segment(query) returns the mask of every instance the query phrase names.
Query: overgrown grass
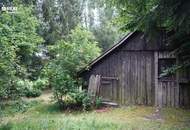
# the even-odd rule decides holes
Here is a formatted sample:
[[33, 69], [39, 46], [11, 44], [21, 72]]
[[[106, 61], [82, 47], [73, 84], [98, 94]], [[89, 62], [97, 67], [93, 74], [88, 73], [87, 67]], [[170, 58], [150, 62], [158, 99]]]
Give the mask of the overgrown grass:
[[39, 105], [39, 102], [34, 100], [35, 101], [26, 102], [28, 101], [20, 100], [19, 101], [17, 100], [15, 101], [6, 101], [6, 103], [2, 104], [0, 104], [1, 106], [0, 105], [1, 109], [0, 110], [1, 116], [5, 117], [13, 115], [11, 116], [13, 116], [17, 113], [23, 113], [27, 111], [29, 109], [37, 105], [38, 103]]
[[189, 130], [190, 128], [189, 121], [190, 123], [190, 111], [188, 110], [169, 108], [164, 108], [162, 111], [164, 119], [163, 121], [157, 121], [145, 120], [144, 116], [151, 115], [154, 111], [153, 107], [136, 106], [117, 108], [113, 109], [109, 109], [105, 112], [98, 112], [94, 111], [86, 112], [80, 112], [60, 111], [57, 105], [41, 103], [37, 103], [37, 104], [24, 113], [19, 113], [5, 117], [3, 118], [3, 122], [0, 130], [159, 130], [157, 129], [164, 130]]

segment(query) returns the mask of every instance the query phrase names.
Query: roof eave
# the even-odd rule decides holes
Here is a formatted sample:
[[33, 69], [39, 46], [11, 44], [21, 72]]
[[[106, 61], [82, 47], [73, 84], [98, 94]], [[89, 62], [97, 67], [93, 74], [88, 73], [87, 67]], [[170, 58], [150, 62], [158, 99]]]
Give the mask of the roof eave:
[[79, 70], [79, 74], [80, 74], [86, 71], [90, 70], [91, 67], [106, 56], [121, 45], [122, 44], [136, 32], [132, 32], [123, 37], [120, 41], [115, 44], [101, 55], [88, 64], [87, 66], [82, 69], [81, 70], [80, 72]]

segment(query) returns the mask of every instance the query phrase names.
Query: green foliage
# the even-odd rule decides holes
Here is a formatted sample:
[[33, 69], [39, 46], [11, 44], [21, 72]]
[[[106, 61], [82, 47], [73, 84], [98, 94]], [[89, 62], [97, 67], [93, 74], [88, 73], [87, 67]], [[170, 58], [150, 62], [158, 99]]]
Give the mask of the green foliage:
[[177, 65], [173, 65], [173, 66], [165, 70], [161, 73], [159, 77], [162, 78], [160, 77], [164, 77], [170, 75], [174, 75], [177, 70], [181, 69], [181, 66]]
[[33, 81], [34, 83], [33, 84], [33, 88], [41, 90], [43, 90], [49, 86], [49, 82], [48, 79], [42, 78], [44, 79], [39, 78], [35, 81]]
[[80, 23], [81, 19], [82, 12], [83, 8], [83, 2], [80, 0], [68, 0], [70, 1], [60, 0], [57, 1], [53, 0], [44, 0], [42, 4], [41, 13], [40, 13], [42, 16], [41, 21], [42, 21], [41, 25], [41, 29], [40, 32], [44, 38], [46, 42], [45, 43], [49, 45], [50, 44], [54, 44], [58, 41], [66, 37], [70, 32], [73, 29]]
[[15, 115], [17, 113], [23, 113], [25, 112], [30, 108], [35, 106], [39, 103], [36, 101], [32, 101], [28, 102], [23, 100], [17, 100], [13, 101], [6, 101], [0, 105], [1, 107], [1, 117], [6, 117], [11, 115]]
[[23, 96], [30, 97], [39, 97], [41, 95], [42, 91], [42, 90], [46, 88], [48, 84], [48, 80], [46, 79], [39, 79], [35, 81], [31, 81], [26, 79], [27, 80], [19, 80], [16, 82], [17, 90], [18, 88], [21, 95], [21, 92]]
[[93, 106], [91, 96], [85, 91], [78, 91], [76, 92], [71, 94], [71, 97], [75, 100], [76, 106], [83, 108], [83, 110], [85, 110], [86, 111], [91, 110], [92, 106]]
[[106, 3], [106, 0], [97, 0], [99, 1], [93, 0], [86, 0], [87, 1], [84, 1], [86, 10], [83, 11], [84, 17], [83, 15], [84, 23], [85, 27], [92, 32], [95, 37], [99, 47], [104, 51], [111, 47], [115, 42], [119, 40], [119, 39], [122, 35], [122, 33], [123, 32], [119, 31], [119, 27], [114, 24], [112, 24], [113, 19], [115, 19], [117, 15], [117, 10], [115, 7], [111, 7], [110, 5]]
[[114, 7], [116, 5], [120, 11], [120, 17], [117, 22], [118, 22], [122, 25], [124, 30], [141, 30], [143, 31], [150, 36], [157, 35], [160, 33], [160, 30], [164, 29], [168, 35], [168, 39], [167, 37], [168, 42], [163, 43], [167, 45], [169, 45], [174, 48], [176, 55], [177, 53], [182, 60], [181, 66], [184, 67], [190, 66], [190, 37], [189, 39], [190, 31], [190, 2], [186, 0], [166, 0], [168, 1], [162, 0], [132, 0], [134, 1], [128, 0], [110, 0], [114, 3]]
[[110, 23], [105, 23], [107, 24], [96, 27], [92, 28], [91, 30], [96, 38], [99, 44], [98, 44], [100, 48], [102, 48], [103, 51], [105, 51], [112, 46], [113, 46], [113, 45], [122, 35], [121, 31], [117, 31], [119, 30], [115, 28], [117, 27], [113, 27], [113, 25], [108, 24]]
[[44, 74], [48, 76], [50, 85], [53, 89], [54, 93], [54, 96], [57, 101], [61, 103], [63, 100], [64, 96], [68, 95], [68, 94], [77, 90], [79, 86], [80, 81], [77, 77], [77, 72], [81, 69], [85, 67], [89, 61], [90, 61], [99, 55], [100, 51], [101, 50], [97, 47], [97, 43], [94, 40], [94, 38], [92, 34], [84, 29], [80, 27], [76, 27], [75, 29], [71, 31], [70, 35], [68, 37], [66, 41], [62, 40], [57, 43], [56, 46], [51, 47], [54, 52], [54, 57], [56, 58], [51, 60], [53, 61], [49, 63], [46, 67], [44, 71]]
[[89, 95], [84, 91], [78, 91], [70, 94], [73, 99], [75, 100], [78, 105], [82, 106], [83, 102], [83, 100]]
[[27, 88], [25, 92], [25, 96], [28, 97], [39, 97], [42, 93], [40, 89], [28, 88]]
[[87, 111], [91, 109], [92, 109], [93, 106], [91, 96], [87, 94], [85, 98], [84, 96], [84, 99], [82, 101], [83, 110]]
[[93, 109], [94, 108], [100, 108], [102, 105], [102, 98], [98, 97], [94, 100], [96, 101], [93, 101], [92, 95], [89, 94], [85, 91], [79, 91], [77, 92], [76, 92], [70, 96], [75, 100], [75, 101], [78, 106], [82, 107], [84, 111], [88, 111]]
[[102, 105], [102, 98], [101, 97], [97, 97], [95, 101], [95, 106], [96, 108], [100, 108]]
[[0, 57], [1, 55], [0, 64], [0, 97], [3, 98], [14, 98], [18, 96], [19, 96], [19, 92], [20, 88], [17, 88], [16, 83], [19, 78], [27, 78], [28, 74], [27, 69], [30, 64], [31, 60], [30, 60], [32, 56], [36, 50], [39, 43], [43, 42], [43, 40], [36, 32], [37, 26], [39, 25], [37, 19], [33, 16], [31, 7], [24, 7], [20, 5], [18, 5], [18, 11], [15, 13], [1, 12], [0, 17]]
[[60, 103], [62, 103], [64, 96], [66, 96], [71, 92], [75, 91], [76, 90], [76, 86], [74, 78], [73, 80], [70, 75], [66, 74], [62, 71], [57, 71], [59, 72], [54, 72], [55, 76], [54, 74], [55, 78], [52, 78], [52, 80], [50, 80], [51, 84], [53, 88], [54, 94], [55, 99]]

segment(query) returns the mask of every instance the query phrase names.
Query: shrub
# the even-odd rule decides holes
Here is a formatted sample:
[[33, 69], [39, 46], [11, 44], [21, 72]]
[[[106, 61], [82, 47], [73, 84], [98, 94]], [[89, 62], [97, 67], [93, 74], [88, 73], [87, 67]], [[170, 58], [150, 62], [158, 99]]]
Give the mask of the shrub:
[[95, 106], [96, 108], [100, 108], [102, 105], [102, 98], [101, 97], [97, 97], [95, 101]]
[[58, 102], [62, 109], [83, 109], [84, 111], [88, 111], [92, 109], [93, 108], [100, 108], [102, 104], [102, 99], [99, 97], [96, 98], [94, 102], [91, 95], [90, 95], [85, 91], [77, 91], [70, 93], [62, 98], [63, 99]]
[[[63, 99], [71, 93], [75, 91], [77, 88], [75, 80], [68, 74], [64, 73], [64, 71], [60, 68], [58, 69], [57, 67], [54, 71], [54, 75], [51, 79], [51, 84], [53, 88], [54, 95], [54, 99], [61, 105], [62, 105], [63, 101], [64, 103]], [[59, 106], [61, 107], [63, 106]]]
[[70, 94], [72, 98], [76, 101], [77, 104], [82, 106], [84, 98], [87, 97], [87, 93], [84, 91], [78, 91], [74, 93], [72, 93]]
[[39, 97], [42, 93], [42, 91], [38, 89], [31, 88], [27, 88], [26, 93], [25, 91], [25, 96], [28, 97]]
[[42, 90], [46, 88], [48, 88], [46, 87], [50, 84], [49, 83], [48, 79], [43, 78], [43, 79], [40, 78], [35, 81], [34, 82], [33, 87], [37, 89]]
[[86, 98], [85, 96], [82, 102], [83, 110], [87, 111], [91, 109], [92, 109], [93, 104], [92, 103], [91, 96], [87, 94]]
[[41, 90], [37, 88], [34, 88], [34, 83], [32, 81], [26, 80], [18, 80], [17, 83], [17, 88], [18, 88], [22, 89], [19, 91], [22, 91], [23, 95], [25, 95], [27, 97], [37, 97], [41, 95]]

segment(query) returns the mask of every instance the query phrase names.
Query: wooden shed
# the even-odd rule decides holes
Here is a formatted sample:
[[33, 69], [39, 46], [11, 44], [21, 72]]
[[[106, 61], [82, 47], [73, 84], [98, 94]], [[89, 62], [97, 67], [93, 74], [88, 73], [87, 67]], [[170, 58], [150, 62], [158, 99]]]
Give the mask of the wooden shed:
[[178, 57], [173, 54], [171, 50], [164, 44], [165, 40], [165, 36], [161, 35], [156, 38], [152, 38], [152, 40], [147, 40], [146, 36], [141, 32], [136, 31], [127, 35], [116, 44], [104, 53], [89, 64], [87, 69], [82, 70], [80, 74], [87, 83], [89, 83], [90, 77], [98, 75], [100, 76], [100, 81], [98, 89], [98, 93], [104, 100], [116, 102], [120, 104], [126, 105], [131, 104], [148, 105], [163, 106], [168, 106], [175, 107], [184, 106], [188, 107], [190, 104], [190, 87], [189, 83], [190, 73], [187, 71], [177, 73], [164, 76], [161, 76], [164, 70], [178, 63], [179, 61]]

